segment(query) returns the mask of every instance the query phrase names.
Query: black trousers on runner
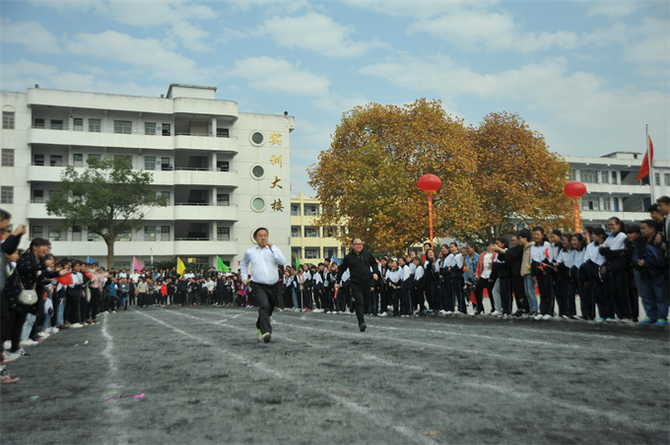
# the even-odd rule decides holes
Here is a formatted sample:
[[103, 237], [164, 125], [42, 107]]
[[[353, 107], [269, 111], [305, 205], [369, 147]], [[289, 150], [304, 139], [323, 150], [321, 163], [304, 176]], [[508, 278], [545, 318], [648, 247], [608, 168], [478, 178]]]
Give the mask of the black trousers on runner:
[[250, 285], [255, 305], [259, 306], [259, 315], [255, 326], [261, 331], [261, 334], [270, 333], [273, 331], [270, 323], [270, 318], [275, 307], [277, 306], [280, 292], [280, 285], [268, 285], [257, 283], [252, 281]]
[[352, 282], [350, 285], [353, 301], [354, 299], [355, 310], [359, 326], [364, 323], [364, 316], [366, 308], [369, 306], [370, 298], [370, 287], [369, 283], [360, 283], [362, 284]]

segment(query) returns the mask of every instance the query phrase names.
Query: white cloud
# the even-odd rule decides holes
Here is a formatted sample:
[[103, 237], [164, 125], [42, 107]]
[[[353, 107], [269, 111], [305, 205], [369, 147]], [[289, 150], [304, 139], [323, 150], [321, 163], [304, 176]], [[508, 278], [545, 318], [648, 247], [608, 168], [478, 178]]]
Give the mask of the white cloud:
[[2, 75], [0, 82], [0, 89], [10, 91], [24, 92], [35, 84], [39, 84], [43, 88], [73, 91], [78, 91], [158, 97], [160, 93], [164, 92], [165, 87], [141, 87], [130, 81], [118, 84], [101, 79], [93, 74], [82, 74], [69, 71], [62, 72], [55, 66], [22, 59], [14, 63], [1, 65]]
[[275, 59], [265, 56], [260, 57], [254, 57], [236, 61], [234, 66], [227, 74], [232, 77], [240, 77], [245, 79], [249, 82], [249, 86], [259, 91], [270, 93], [284, 92], [301, 96], [322, 96], [327, 95], [330, 82], [326, 76], [315, 74], [305, 70], [300, 70], [299, 66], [282, 59]]
[[367, 42], [351, 40], [350, 36], [355, 33], [355, 29], [352, 25], [346, 26], [335, 22], [331, 17], [311, 11], [300, 17], [280, 17], [276, 16], [268, 19], [255, 30], [252, 35], [261, 36], [268, 35], [272, 37], [276, 44], [281, 47], [298, 48], [313, 51], [331, 58], [360, 57], [373, 48], [389, 47], [389, 45], [377, 39]]
[[162, 41], [152, 38], [140, 39], [118, 32], [109, 30], [98, 34], [79, 33], [66, 43], [66, 47], [69, 52], [76, 55], [91, 56], [131, 65], [144, 73], [148, 72], [153, 76], [168, 79], [172, 81], [184, 81], [195, 82], [209, 77], [214, 69], [197, 69], [194, 61], [172, 51], [166, 50]]
[[438, 94], [446, 101], [475, 96], [489, 102], [504, 103], [507, 111], [519, 111], [523, 117], [533, 116], [533, 120], [543, 125], [547, 129], [545, 135], [552, 148], [564, 154], [588, 153], [595, 156], [618, 150], [638, 150], [641, 130], [646, 122], [659, 130], [659, 146], [667, 146], [667, 127], [670, 98], [665, 91], [642, 90], [630, 91], [611, 88], [606, 79], [591, 73], [583, 72], [568, 73], [566, 60], [561, 58], [552, 59], [541, 63], [531, 63], [516, 69], [487, 74], [480, 74], [456, 63], [448, 57], [440, 56], [423, 59], [411, 57], [368, 66], [360, 70], [361, 74], [370, 75], [386, 79], [391, 84], [404, 87], [427, 94]]
[[35, 21], [19, 22], [15, 23], [7, 18], [2, 18], [2, 30], [1, 35], [3, 44], [12, 43], [17, 43], [25, 46], [28, 52], [37, 53], [44, 53], [51, 54], [60, 52], [55, 36], [41, 24]]
[[610, 18], [615, 18], [627, 16], [639, 9], [643, 5], [632, 1], [625, 1], [627, 2], [619, 1], [614, 2], [606, 1], [601, 2], [594, 2], [590, 4], [587, 13], [587, 17], [599, 15], [603, 15]]
[[577, 45], [578, 37], [574, 32], [559, 31], [554, 33], [542, 32], [524, 32], [522, 27], [516, 24], [510, 14], [485, 11], [478, 9], [468, 9], [456, 8], [453, 12], [436, 18], [420, 19], [408, 26], [407, 31], [410, 35], [421, 32], [427, 32], [436, 37], [451, 42], [464, 49], [471, 50], [482, 48], [494, 51], [517, 51], [523, 53], [550, 49], [554, 47], [565, 49], [573, 48]]

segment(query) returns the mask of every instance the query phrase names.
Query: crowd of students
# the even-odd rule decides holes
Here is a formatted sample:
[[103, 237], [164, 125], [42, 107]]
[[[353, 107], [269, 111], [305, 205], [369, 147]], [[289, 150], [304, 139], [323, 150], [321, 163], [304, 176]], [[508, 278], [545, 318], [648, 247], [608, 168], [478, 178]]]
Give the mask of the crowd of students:
[[[371, 297], [364, 310], [368, 315], [406, 317], [428, 315], [479, 315], [485, 313], [484, 298], [489, 297], [491, 315], [502, 318], [521, 317], [543, 321], [558, 317], [565, 319], [667, 325], [669, 284], [668, 237], [670, 218], [670, 198], [663, 196], [649, 208], [650, 219], [627, 226], [615, 216], [607, 221], [608, 234], [603, 228], [585, 227], [583, 233], [567, 234], [554, 229], [547, 234], [541, 226], [522, 230], [509, 238], [499, 237], [479, 254], [473, 242], [460, 247], [456, 242], [435, 249], [427, 242], [422, 257], [413, 251], [406, 255], [379, 257], [376, 280], [370, 281]], [[2, 290], [2, 384], [17, 381], [8, 375], [5, 364], [28, 354], [23, 347], [36, 344], [63, 329], [74, 329], [97, 324], [99, 313], [153, 306], [255, 306], [238, 274], [202, 270], [178, 275], [176, 270], [106, 271], [96, 265], [69, 258], [54, 259], [49, 240], [34, 237], [25, 253], [17, 247], [26, 227], [20, 226], [10, 235], [11, 215], [0, 209], [0, 231], [2, 235], [0, 286]], [[339, 290], [334, 289], [338, 270], [337, 260], [326, 259], [322, 264], [278, 269], [278, 285], [284, 289], [276, 309], [341, 313], [353, 313], [348, 270], [342, 275]], [[40, 297], [33, 306], [23, 305], [19, 299], [22, 289], [35, 289]], [[644, 307], [642, 312], [638, 304], [640, 297]]]

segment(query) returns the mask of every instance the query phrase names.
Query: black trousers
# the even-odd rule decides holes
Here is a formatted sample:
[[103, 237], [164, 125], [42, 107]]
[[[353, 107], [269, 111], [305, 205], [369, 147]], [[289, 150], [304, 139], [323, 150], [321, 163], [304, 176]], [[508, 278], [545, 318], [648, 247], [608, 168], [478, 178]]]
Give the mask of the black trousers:
[[628, 292], [628, 277], [627, 271], [616, 271], [618, 272], [609, 273], [609, 278], [607, 284], [607, 289], [606, 294], [615, 313], [621, 319], [629, 319], [633, 318]]
[[554, 298], [552, 278], [551, 275], [546, 274], [542, 274], [537, 276], [537, 283], [540, 294], [540, 306], [539, 308], [542, 315], [554, 315]]
[[[477, 282], [475, 289], [475, 294], [477, 302], [477, 312], [480, 313], [485, 312], [483, 301], [483, 290], [486, 289], [492, 306], [492, 311], [496, 310], [494, 299], [492, 295], [492, 290], [495, 282], [485, 278], [480, 278]], [[497, 308], [502, 312], [501, 308]]]
[[90, 288], [91, 296], [90, 306], [91, 306], [92, 311], [91, 319], [95, 319], [100, 311], [101, 292], [99, 288]]
[[278, 285], [267, 285], [256, 283], [252, 281], [250, 285], [254, 301], [259, 308], [259, 315], [255, 326], [260, 330], [261, 334], [270, 333], [272, 332], [272, 327], [270, 322], [270, 318], [276, 305], [277, 307], [280, 291]]
[[350, 286], [355, 307], [355, 310], [359, 326], [364, 323], [364, 316], [366, 308], [369, 306], [370, 296], [370, 287], [369, 283], [365, 283], [361, 284], [352, 282]]
[[530, 311], [529, 303], [525, 293], [524, 280], [521, 275], [512, 275], [512, 289], [517, 306], [517, 309], [521, 310], [527, 313]]
[[10, 352], [16, 352], [20, 348], [20, 344], [22, 329], [27, 317], [27, 312], [22, 313], [12, 310], [8, 310], [8, 320], [7, 325], [3, 331], [4, 335], [1, 339], [3, 344], [7, 340], [11, 340]]

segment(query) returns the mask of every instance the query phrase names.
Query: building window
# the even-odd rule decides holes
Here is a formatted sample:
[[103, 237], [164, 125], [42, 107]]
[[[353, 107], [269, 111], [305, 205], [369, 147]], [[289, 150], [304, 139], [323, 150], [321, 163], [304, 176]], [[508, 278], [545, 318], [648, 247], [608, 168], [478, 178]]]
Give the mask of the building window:
[[619, 198], [617, 197], [613, 197], [615, 198], [612, 198], [614, 210], [615, 212], [619, 212]]
[[159, 197], [163, 197], [166, 199], [167, 205], [170, 205], [170, 195], [171, 197], [170, 191], [162, 191], [157, 194], [157, 198]]
[[331, 259], [337, 256], [337, 248], [324, 248], [324, 257], [331, 258]]
[[132, 233], [130, 228], [127, 228], [123, 231], [125, 232], [120, 233], [117, 238], [117, 241], [124, 241], [128, 242], [132, 240]]
[[15, 129], [15, 112], [3, 111], [3, 129]]
[[217, 161], [217, 170], [221, 172], [228, 172], [230, 171], [229, 162], [230, 161]]
[[74, 118], [73, 121], [73, 127], [74, 131], [83, 131], [83, 118]]
[[324, 228], [324, 237], [331, 238], [335, 236], [337, 231], [337, 228], [333, 226], [330, 226], [332, 227]]
[[101, 132], [101, 119], [88, 119], [89, 128], [89, 132]]
[[230, 204], [229, 198], [229, 194], [224, 192], [226, 191], [225, 190], [220, 188], [217, 188], [217, 205], [220, 206], [229, 206]]
[[300, 204], [291, 204], [291, 216], [300, 216]]
[[317, 216], [319, 213], [318, 205], [309, 204], [305, 204], [304, 207], [304, 215], [307, 216]]
[[171, 171], [173, 170], [170, 159], [169, 157], [161, 157], [161, 171]]
[[[88, 162], [88, 159], [96, 159], [98, 163], [101, 161], [101, 155], [99, 154], [88, 154], [87, 160]], [[90, 166], [90, 163], [89, 164]]]
[[156, 157], [149, 156], [145, 156], [144, 159], [145, 163], [144, 168], [146, 170], [155, 170], [156, 162]]
[[302, 248], [298, 247], [295, 247], [291, 248], [291, 256], [294, 258], [301, 258], [302, 256]]
[[56, 227], [53, 226], [49, 227], [49, 232], [48, 237], [49, 241], [67, 241], [66, 232], [63, 232], [60, 227]]
[[145, 226], [144, 229], [144, 241], [156, 241], [156, 226]]
[[87, 233], [87, 241], [91, 242], [95, 242], [100, 240], [100, 236], [99, 235], [88, 230]]
[[73, 161], [74, 167], [83, 167], [83, 154], [81, 153], [74, 153], [73, 156]]
[[259, 212], [264, 210], [265, 208], [265, 202], [263, 198], [257, 197], [252, 200], [252, 209]]
[[664, 176], [664, 185], [666, 186], [670, 186], [670, 173], [665, 173]]
[[130, 121], [125, 121], [115, 120], [114, 123], [114, 133], [121, 134], [131, 134], [132, 132], [132, 122]]
[[609, 172], [605, 171], [602, 171], [601, 174], [601, 180], [603, 184], [605, 184], [609, 183]]
[[44, 190], [40, 189], [34, 189], [33, 192], [32, 201], [30, 202], [37, 203], [44, 203]]
[[43, 235], [43, 227], [41, 226], [32, 226], [32, 238], [41, 238]]
[[254, 178], [260, 179], [264, 177], [265, 172], [263, 167], [259, 165], [255, 165], [252, 169], [252, 174]]
[[34, 157], [34, 161], [33, 165], [40, 166], [44, 166], [45, 164], [45, 155], [41, 154], [35, 154]]
[[581, 182], [588, 183], [598, 183], [598, 172], [595, 170], [581, 170], [580, 173], [580, 178]]
[[63, 165], [63, 156], [61, 155], [50, 155], [50, 166], [62, 167]]
[[78, 226], [73, 226], [72, 229], [72, 241], [82, 241], [82, 228]]
[[309, 248], [305, 248], [305, 258], [310, 259], [316, 259], [320, 257], [319, 254], [319, 248], [311, 248], [307, 247]]
[[52, 119], [50, 122], [50, 128], [53, 130], [63, 130], [64, 128], [63, 124], [63, 120], [56, 120]]
[[2, 149], [2, 155], [1, 166], [6, 167], [14, 167], [14, 149]]
[[162, 126], [162, 135], [165, 136], [170, 136], [171, 134], [171, 124], [167, 123], [163, 123]]
[[654, 173], [654, 179], [656, 187], [661, 185], [660, 178], [660, 173]]
[[575, 181], [576, 179], [576, 174], [575, 170], [571, 170], [569, 177], [569, 181]]
[[251, 136], [251, 140], [254, 145], [260, 145], [263, 143], [264, 139], [264, 135], [260, 132], [254, 132]]
[[296, 238], [300, 238], [301, 236], [301, 231], [300, 226], [291, 226], [291, 237]]
[[305, 226], [305, 237], [308, 238], [317, 238], [318, 236], [318, 232], [317, 228], [310, 226]]
[[161, 226], [161, 234], [160, 232], [161, 237], [161, 241], [170, 241], [170, 230], [171, 230], [170, 226]]
[[615, 185], [618, 183], [618, 176], [616, 171], [612, 171], [614, 172], [611, 172], [612, 180], [612, 184]]
[[223, 137], [228, 138], [229, 136], [229, 129], [227, 128], [217, 128], [216, 133], [217, 137]]
[[217, 223], [217, 241], [230, 241], [230, 227], [225, 226], [222, 224], [225, 224], [221, 222]]
[[45, 119], [43, 118], [35, 118], [34, 123], [34, 128], [39, 129], [44, 129], [45, 127]]
[[0, 203], [5, 204], [13, 204], [14, 200], [14, 187], [12, 186], [1, 186], [0, 189]]
[[606, 197], [607, 198], [603, 198], [603, 211], [610, 211], [611, 209], [611, 202], [610, 198]]
[[145, 122], [145, 135], [155, 135], [156, 133], [156, 123], [154, 122]]
[[598, 211], [600, 210], [599, 199], [597, 198], [583, 198], [582, 201], [582, 209], [585, 210], [594, 211]]

